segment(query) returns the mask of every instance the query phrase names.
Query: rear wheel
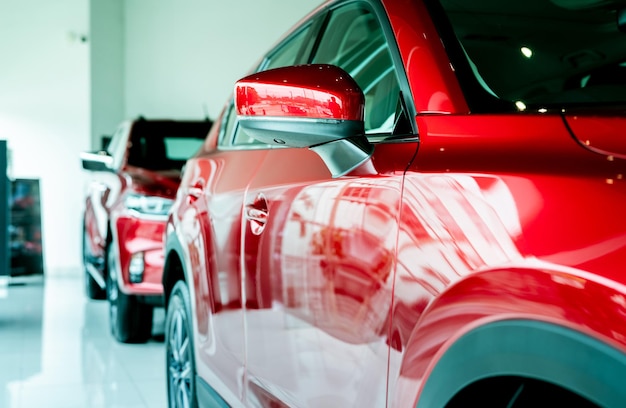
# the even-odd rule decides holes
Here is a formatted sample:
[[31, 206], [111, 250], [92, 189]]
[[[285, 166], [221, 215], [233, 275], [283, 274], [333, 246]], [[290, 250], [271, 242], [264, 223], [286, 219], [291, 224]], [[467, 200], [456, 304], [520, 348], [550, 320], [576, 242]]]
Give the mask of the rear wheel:
[[99, 285], [96, 280], [92, 277], [87, 268], [91, 258], [89, 250], [88, 241], [88, 237], [86, 229], [84, 227], [83, 232], [83, 244], [82, 248], [83, 258], [83, 262], [85, 285], [85, 290], [86, 296], [90, 299], [94, 299], [101, 300], [106, 298], [106, 290]]
[[184, 281], [178, 281], [173, 288], [167, 308], [165, 327], [166, 361], [168, 392], [168, 404], [170, 408], [197, 408], [197, 401], [195, 383], [196, 370], [195, 365], [193, 340], [192, 336], [190, 304], [188, 288]]
[[596, 404], [571, 391], [565, 389], [557, 385], [535, 379], [513, 376], [503, 376], [484, 379], [470, 385], [465, 388], [446, 404], [446, 408], [461, 408], [469, 406], [492, 407], [539, 407], [544, 406], [557, 407], [598, 408]]
[[126, 294], [119, 289], [117, 263], [111, 245], [107, 249], [107, 296], [109, 303], [109, 313], [110, 329], [113, 336], [119, 341], [123, 343], [141, 343], [145, 342], [150, 338], [152, 329], [153, 310], [152, 306], [141, 302], [136, 296]]

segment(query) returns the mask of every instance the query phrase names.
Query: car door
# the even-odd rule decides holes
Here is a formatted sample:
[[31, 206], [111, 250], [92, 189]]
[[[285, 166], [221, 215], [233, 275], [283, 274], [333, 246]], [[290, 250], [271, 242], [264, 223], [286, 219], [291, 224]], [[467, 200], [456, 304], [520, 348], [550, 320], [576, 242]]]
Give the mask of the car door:
[[[389, 344], [388, 337], [403, 174], [417, 148], [412, 124], [408, 121], [401, 91], [405, 84], [394, 60], [395, 45], [389, 42], [385, 22], [365, 3], [353, 2], [330, 10], [320, 34], [319, 43], [308, 62], [331, 64], [341, 67], [355, 79], [365, 96], [365, 131], [374, 147], [372, 158], [356, 170], [334, 178], [323, 160], [312, 149], [276, 148], [269, 150], [251, 181], [245, 195], [242, 260], [244, 289], [247, 381], [247, 402], [252, 405], [271, 406], [385, 406]], [[411, 140], [404, 143], [395, 143], [400, 135]]]
[[[245, 190], [269, 151], [268, 146], [248, 136], [238, 126], [236, 114], [231, 100], [208, 138], [209, 145], [216, 138], [215, 146], [205, 146], [199, 155], [188, 161], [184, 179], [181, 183], [181, 193], [187, 196], [186, 204], [181, 207], [179, 217], [184, 222], [193, 223], [193, 227], [184, 228], [188, 236], [182, 238], [191, 262], [190, 269], [193, 276], [195, 309], [198, 336], [195, 340], [199, 354], [198, 374], [203, 378], [219, 378], [226, 388], [217, 390], [230, 399], [243, 399], [243, 393], [245, 356], [243, 315], [242, 309], [246, 300], [241, 294], [245, 287], [240, 260], [243, 205]], [[312, 25], [306, 24], [283, 46], [283, 50], [264, 62], [276, 66], [296, 63], [303, 44], [310, 40], [309, 33]]]
[[[199, 153], [187, 162], [178, 194], [186, 197], [177, 211], [177, 216], [184, 225], [184, 235], [180, 239], [189, 262], [188, 269], [192, 276], [194, 310], [197, 321], [196, 347], [198, 351], [198, 374], [204, 378], [220, 377], [227, 388], [219, 393], [230, 395], [234, 399], [242, 399], [242, 369], [244, 362], [243, 334], [241, 304], [241, 286], [239, 254], [240, 248], [241, 210], [245, 189], [265, 154], [265, 150], [243, 145], [235, 146], [232, 141], [233, 131], [236, 121], [228, 106]], [[213, 140], [216, 146], [206, 147]]]

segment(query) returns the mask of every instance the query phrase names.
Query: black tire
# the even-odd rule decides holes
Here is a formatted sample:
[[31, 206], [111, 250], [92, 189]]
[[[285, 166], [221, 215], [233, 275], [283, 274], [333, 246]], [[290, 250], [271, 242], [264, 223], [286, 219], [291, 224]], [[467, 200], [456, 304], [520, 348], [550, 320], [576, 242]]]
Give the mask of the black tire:
[[192, 332], [191, 311], [188, 287], [184, 281], [177, 281], [171, 293], [166, 315], [165, 326], [166, 366], [168, 390], [168, 407], [173, 408], [197, 408], [196, 383], [195, 384], [196, 369], [194, 353], [194, 345]]
[[90, 299], [98, 300], [102, 300], [106, 299], [106, 289], [101, 287], [88, 271], [87, 266], [91, 257], [89, 256], [87, 242], [87, 232], [85, 228], [83, 228], [83, 237], [82, 246], [83, 262], [85, 285], [85, 290], [86, 296]]
[[137, 296], [124, 294], [120, 289], [117, 281], [118, 273], [116, 265], [114, 253], [110, 244], [107, 250], [107, 298], [109, 302], [109, 318], [111, 334], [120, 342], [125, 343], [144, 343], [150, 339], [152, 330], [153, 316], [153, 307], [140, 301]]

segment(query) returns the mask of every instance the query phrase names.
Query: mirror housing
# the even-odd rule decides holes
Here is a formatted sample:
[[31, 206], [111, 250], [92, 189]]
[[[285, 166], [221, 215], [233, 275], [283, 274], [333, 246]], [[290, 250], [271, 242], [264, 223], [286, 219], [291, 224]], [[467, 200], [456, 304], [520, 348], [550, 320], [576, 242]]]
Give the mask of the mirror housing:
[[351, 76], [339, 67], [323, 64], [313, 64], [279, 68], [253, 74], [238, 81], [235, 86], [235, 102], [240, 125], [248, 134], [258, 140], [270, 145], [294, 147], [307, 147], [316, 152], [324, 161], [334, 177], [342, 176], [367, 161], [373, 152], [373, 147], [366, 139], [364, 129], [364, 94]]
[[81, 160], [83, 169], [91, 171], [113, 171], [112, 167], [113, 163], [113, 157], [105, 151], [99, 151], [97, 152], [82, 152], [80, 155]]

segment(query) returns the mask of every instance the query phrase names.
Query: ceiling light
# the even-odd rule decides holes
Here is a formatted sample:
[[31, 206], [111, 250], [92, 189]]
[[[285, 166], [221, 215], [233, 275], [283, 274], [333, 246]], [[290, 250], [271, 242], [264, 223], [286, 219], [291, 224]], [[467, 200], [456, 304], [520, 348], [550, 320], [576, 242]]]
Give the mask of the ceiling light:
[[520, 50], [523, 55], [527, 58], [531, 58], [533, 54], [533, 51], [529, 48], [525, 46], [522, 46]]

